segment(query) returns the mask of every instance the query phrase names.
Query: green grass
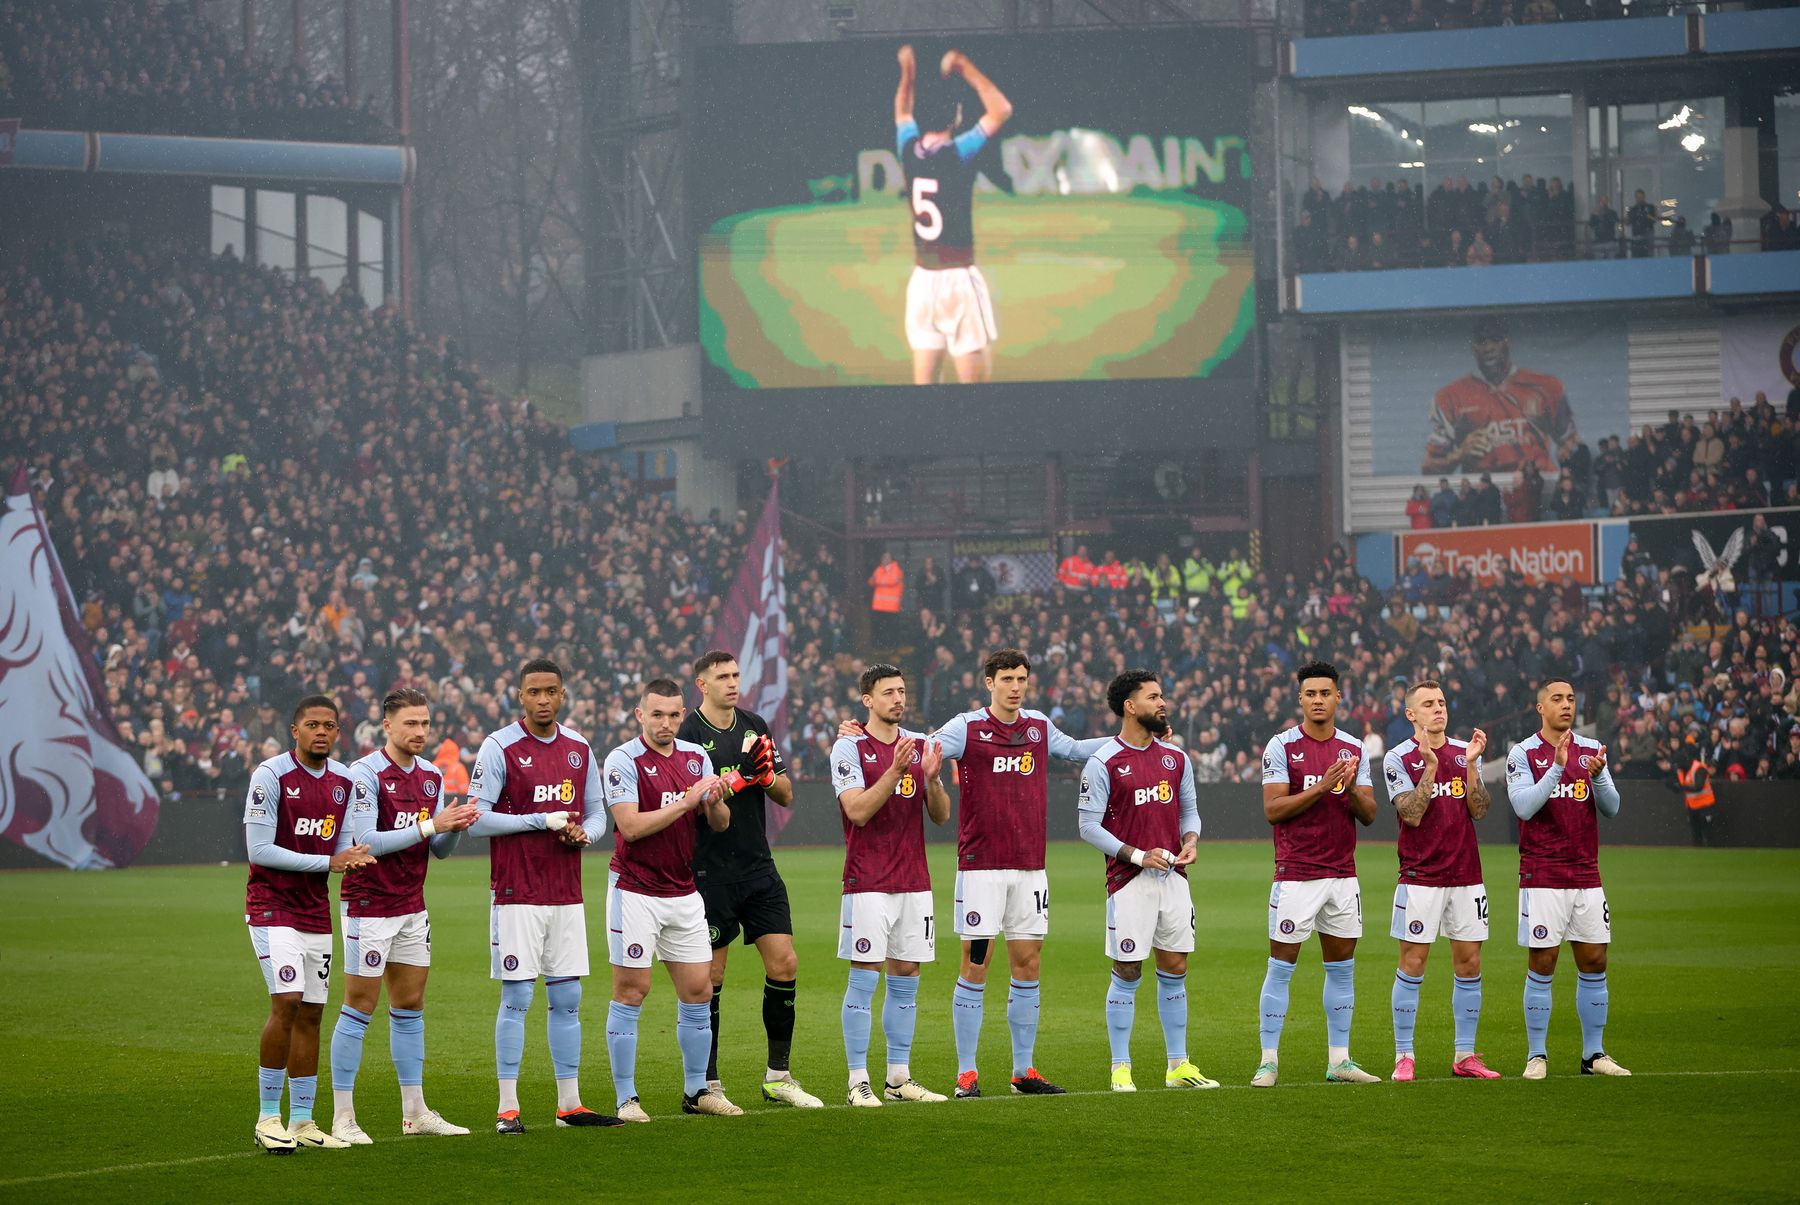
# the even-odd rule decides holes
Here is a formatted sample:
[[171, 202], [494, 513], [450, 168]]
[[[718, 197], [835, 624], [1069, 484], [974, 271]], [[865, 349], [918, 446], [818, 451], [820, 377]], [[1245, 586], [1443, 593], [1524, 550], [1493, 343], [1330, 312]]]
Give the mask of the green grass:
[[[492, 1031], [497, 991], [486, 975], [485, 858], [460, 858], [431, 871], [436, 964], [428, 1001], [428, 1098], [450, 1118], [477, 1129], [467, 1140], [402, 1140], [382, 1016], [370, 1030], [358, 1105], [375, 1147], [273, 1160], [248, 1150], [264, 992], [241, 920], [243, 867], [157, 868], [102, 874], [19, 872], [0, 875], [0, 1103], [4, 1108], [0, 1200], [234, 1200], [541, 1199], [556, 1191], [647, 1199], [718, 1200], [739, 1191], [794, 1198], [1095, 1197], [1124, 1178], [1143, 1195], [1545, 1201], [1707, 1198], [1713, 1201], [1794, 1199], [1790, 1137], [1800, 1116], [1800, 1043], [1793, 1012], [1800, 981], [1800, 853], [1650, 848], [1602, 851], [1616, 935], [1608, 1048], [1638, 1075], [1614, 1082], [1579, 1078], [1572, 966], [1558, 974], [1547, 1083], [1449, 1081], [1448, 949], [1429, 968], [1418, 1031], [1422, 1082], [1355, 1089], [1319, 1083], [1325, 1051], [1317, 953], [1309, 948], [1295, 979], [1280, 1089], [1245, 1088], [1256, 1061], [1255, 1000], [1263, 971], [1269, 850], [1260, 844], [1206, 846], [1194, 885], [1201, 933], [1190, 971], [1192, 1056], [1227, 1089], [1186, 1095], [1156, 1087], [1162, 1038], [1148, 993], [1137, 1010], [1138, 1095], [1108, 1094], [1099, 858], [1080, 846], [1052, 848], [1055, 929], [1045, 952], [1038, 1064], [1072, 1094], [1058, 1100], [1008, 1098], [802, 1115], [757, 1104], [753, 1088], [763, 1055], [755, 952], [736, 949], [725, 1012], [725, 1081], [749, 1115], [735, 1120], [680, 1117], [673, 995], [661, 970], [644, 1015], [638, 1082], [656, 1124], [588, 1133], [550, 1127], [553, 1091], [539, 1002], [534, 1009], [521, 1087], [529, 1135], [503, 1141], [485, 1131], [493, 1110]], [[796, 849], [780, 856], [794, 899], [802, 966], [795, 1073], [832, 1106], [840, 1106], [844, 1065], [837, 1021], [845, 968], [835, 960], [838, 852]], [[1513, 942], [1516, 854], [1494, 847], [1485, 852], [1493, 903], [1481, 1047], [1510, 1078], [1523, 1066], [1522, 953]], [[1392, 1049], [1388, 1004], [1395, 945], [1385, 934], [1394, 847], [1371, 844], [1361, 854], [1366, 918], [1353, 1049], [1367, 1067], [1385, 1072]], [[928, 1085], [947, 1091], [955, 1069], [947, 1014], [956, 961], [949, 942], [925, 973], [913, 1070]], [[604, 1044], [604, 942], [593, 939], [598, 976], [587, 984], [585, 1085], [591, 1105], [611, 1103]], [[991, 992], [981, 1061], [990, 1092], [1006, 1084], [1004, 988]], [[949, 858], [935, 846], [940, 918], [948, 918]]]

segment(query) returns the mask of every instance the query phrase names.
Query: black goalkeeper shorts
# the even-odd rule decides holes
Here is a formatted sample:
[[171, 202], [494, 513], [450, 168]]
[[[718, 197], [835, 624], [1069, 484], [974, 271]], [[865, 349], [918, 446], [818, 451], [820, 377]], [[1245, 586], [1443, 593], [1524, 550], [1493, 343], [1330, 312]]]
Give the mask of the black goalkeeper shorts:
[[744, 881], [700, 886], [708, 927], [711, 947], [716, 950], [730, 945], [741, 931], [744, 944], [751, 945], [767, 934], [792, 934], [792, 923], [788, 895], [783, 881], [777, 873], [771, 872]]

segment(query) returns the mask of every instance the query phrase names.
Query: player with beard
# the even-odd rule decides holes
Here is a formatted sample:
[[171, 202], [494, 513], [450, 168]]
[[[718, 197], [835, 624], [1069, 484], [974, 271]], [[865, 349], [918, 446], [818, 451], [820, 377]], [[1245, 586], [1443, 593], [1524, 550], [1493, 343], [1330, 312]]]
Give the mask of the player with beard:
[[1145, 958], [1154, 954], [1158, 1010], [1165, 1038], [1166, 1088], [1217, 1089], [1189, 1059], [1186, 1041], [1188, 1016], [1187, 963], [1195, 944], [1196, 918], [1185, 869], [1194, 862], [1201, 828], [1192, 769], [1183, 751], [1166, 742], [1168, 705], [1156, 676], [1140, 669], [1118, 675], [1108, 687], [1108, 705], [1121, 722], [1119, 734], [1086, 761], [1078, 803], [1081, 837], [1104, 855], [1107, 896], [1105, 950], [1113, 965], [1105, 1010], [1112, 1059], [1111, 1084], [1113, 1091], [1134, 1093], [1130, 1049], [1136, 995]]
[[423, 887], [430, 858], [448, 858], [478, 814], [473, 803], [450, 803], [442, 789], [442, 774], [424, 753], [430, 737], [431, 715], [428, 697], [418, 689], [404, 688], [388, 692], [383, 701], [384, 746], [351, 764], [352, 796], [349, 821], [353, 841], [366, 845], [378, 861], [341, 890], [346, 993], [330, 1046], [335, 1107], [332, 1134], [356, 1146], [373, 1142], [356, 1121], [353, 1092], [366, 1036], [385, 981], [389, 996], [390, 1050], [400, 1084], [403, 1135], [466, 1135], [468, 1129], [450, 1123], [426, 1105], [422, 1085], [425, 1050], [423, 1006], [431, 958], [430, 919], [424, 904]]

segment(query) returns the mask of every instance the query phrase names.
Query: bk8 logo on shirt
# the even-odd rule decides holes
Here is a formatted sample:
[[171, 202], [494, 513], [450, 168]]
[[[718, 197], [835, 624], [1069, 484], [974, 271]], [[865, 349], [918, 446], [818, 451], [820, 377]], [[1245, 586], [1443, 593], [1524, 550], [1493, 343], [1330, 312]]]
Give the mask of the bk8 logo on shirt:
[[[1316, 786], [1320, 785], [1324, 779], [1323, 775], [1312, 775], [1310, 774], [1303, 777], [1302, 782], [1302, 791], [1309, 790]], [[1331, 794], [1343, 794], [1343, 787]]]
[[397, 830], [403, 830], [411, 827], [416, 824], [422, 824], [431, 818], [430, 808], [421, 807], [417, 813], [407, 812], [397, 812], [392, 821], [392, 829]]
[[311, 818], [300, 818], [296, 820], [294, 832], [297, 837], [318, 837], [328, 839], [334, 835], [336, 826], [335, 816], [328, 815], [323, 817]]
[[1166, 803], [1172, 801], [1174, 793], [1169, 783], [1165, 780], [1152, 787], [1139, 788], [1134, 793], [1134, 806], [1141, 806], [1148, 803]]
[[1587, 800], [1589, 793], [1589, 785], [1587, 781], [1583, 780], [1570, 783], [1560, 784], [1551, 791], [1550, 797], [1571, 799], [1579, 802]]
[[993, 761], [993, 773], [1016, 773], [1029, 776], [1034, 770], [1034, 755], [1030, 752], [1015, 756], [996, 756]]
[[896, 794], [903, 798], [912, 798], [916, 790], [916, 785], [914, 777], [911, 771], [903, 774], [896, 787]]
[[659, 803], [659, 807], [669, 807], [679, 803], [685, 797], [685, 791], [675, 790], [661, 792]]
[[574, 797], [574, 789], [572, 780], [566, 778], [561, 784], [541, 784], [535, 787], [532, 802], [536, 804], [551, 802], [572, 802]]

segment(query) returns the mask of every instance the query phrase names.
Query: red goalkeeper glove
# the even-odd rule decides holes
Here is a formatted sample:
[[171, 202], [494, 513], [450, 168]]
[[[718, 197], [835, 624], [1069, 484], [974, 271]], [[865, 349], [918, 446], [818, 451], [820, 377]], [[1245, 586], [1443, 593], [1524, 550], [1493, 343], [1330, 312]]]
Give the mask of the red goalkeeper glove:
[[760, 787], [767, 788], [773, 784], [775, 778], [773, 742], [765, 735], [759, 738], [750, 753], [746, 769], [752, 782]]

